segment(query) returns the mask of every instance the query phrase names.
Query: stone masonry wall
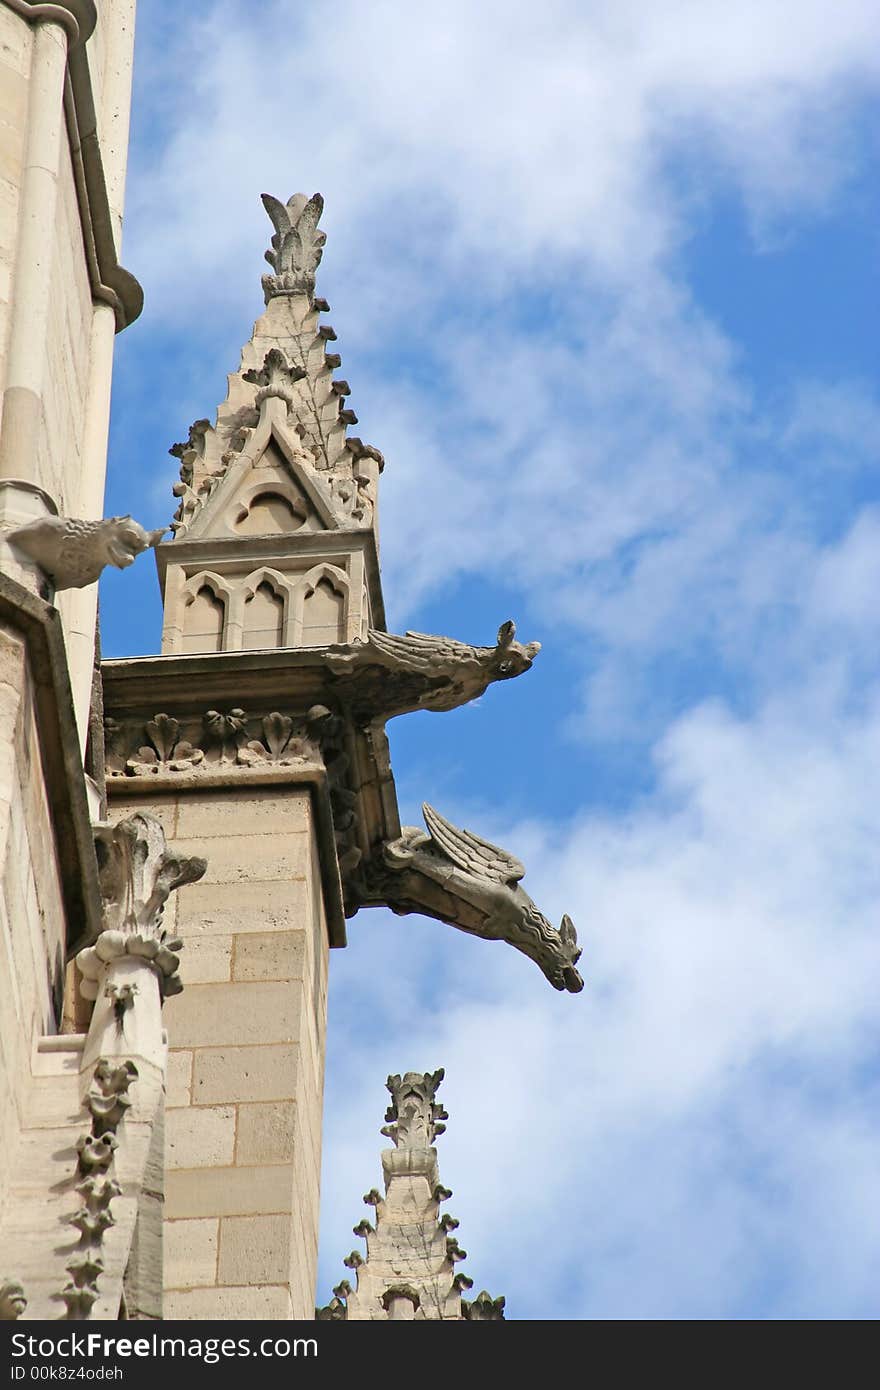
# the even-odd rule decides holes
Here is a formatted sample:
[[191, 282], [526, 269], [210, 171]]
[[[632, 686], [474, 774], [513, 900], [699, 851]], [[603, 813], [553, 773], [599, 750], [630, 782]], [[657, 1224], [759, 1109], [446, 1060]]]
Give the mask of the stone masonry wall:
[[57, 1031], [60, 1015], [65, 928], [60, 885], [44, 785], [24, 641], [18, 633], [0, 627], [0, 885], [0, 1135], [0, 1203], [8, 1191], [10, 1175], [7, 1169], [25, 1113], [36, 1042], [40, 1035]]
[[181, 970], [185, 991], [164, 1006], [170, 1051], [166, 1108], [165, 1318], [312, 1318], [315, 1294], [328, 949], [309, 789], [293, 787], [205, 791], [112, 800], [113, 819], [143, 809], [159, 817], [177, 853], [206, 857], [208, 872], [169, 908], [168, 928], [184, 940]]

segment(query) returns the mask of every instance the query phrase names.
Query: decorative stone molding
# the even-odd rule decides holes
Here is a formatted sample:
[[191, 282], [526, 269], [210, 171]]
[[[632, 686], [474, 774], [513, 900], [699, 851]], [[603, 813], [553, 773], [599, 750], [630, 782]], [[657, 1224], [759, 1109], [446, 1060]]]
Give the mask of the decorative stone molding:
[[269, 194], [262, 194], [262, 202], [275, 230], [271, 240], [271, 249], [266, 251], [265, 256], [274, 273], [263, 275], [262, 282], [266, 302], [277, 295], [304, 294], [311, 298], [314, 293], [316, 271], [322, 256], [327, 234], [317, 228], [324, 205], [323, 197], [317, 193], [309, 199], [303, 194], [292, 195], [285, 204]]
[[[161, 711], [144, 723], [136, 721], [124, 725], [113, 719], [105, 719], [106, 769], [108, 778], [155, 776], [161, 778], [197, 773], [210, 775], [220, 767], [230, 771], [237, 768], [284, 767], [321, 762], [321, 749], [315, 731], [330, 744], [332, 730], [324, 727], [333, 716], [323, 705], [297, 719], [276, 710], [252, 718], [239, 707], [227, 711], [207, 710], [197, 725], [193, 723], [186, 729], [192, 738], [185, 737], [182, 722]], [[148, 741], [129, 753], [129, 748], [145, 735]]]
[[400, 839], [385, 843], [380, 863], [373, 861], [364, 868], [372, 901], [381, 902], [400, 913], [420, 912], [487, 939], [506, 941], [536, 962], [554, 988], [575, 993], [583, 989], [583, 980], [575, 966], [580, 956], [574, 924], [566, 914], [557, 931], [518, 884], [526, 871], [521, 862], [505, 851], [469, 831], [458, 828], [425, 802], [422, 808], [428, 834], [415, 827], [404, 827]]
[[325, 659], [330, 670], [342, 680], [352, 683], [345, 696], [359, 720], [391, 717], [418, 709], [450, 710], [480, 697], [493, 682], [515, 678], [529, 670], [541, 646], [537, 641], [522, 645], [515, 640], [516, 625], [510, 621], [502, 624], [494, 647], [478, 647], [446, 637], [410, 632], [400, 636], [371, 628], [365, 642], [329, 647]]
[[27, 1306], [27, 1299], [21, 1284], [12, 1280], [0, 1279], [0, 1320], [5, 1321], [16, 1320], [21, 1317]]
[[45, 516], [8, 532], [5, 538], [15, 553], [36, 564], [51, 581], [56, 590], [84, 587], [97, 581], [106, 565], [127, 568], [141, 552], [158, 544], [168, 527], [148, 531], [126, 514], [94, 522], [58, 516]]
[[76, 1189], [82, 1199], [82, 1205], [68, 1220], [80, 1233], [79, 1246], [65, 1266], [70, 1278], [60, 1295], [67, 1307], [66, 1320], [86, 1320], [98, 1296], [97, 1281], [105, 1269], [101, 1250], [106, 1231], [116, 1223], [109, 1206], [113, 1199], [121, 1194], [121, 1186], [109, 1175], [119, 1143], [117, 1131], [131, 1104], [129, 1089], [138, 1076], [137, 1067], [129, 1058], [101, 1057], [95, 1065], [84, 1105], [92, 1118], [90, 1131], [81, 1135], [77, 1142]]
[[[157, 774], [161, 771], [173, 772], [189, 770], [204, 760], [204, 752], [180, 737], [180, 722], [169, 715], [160, 712], [143, 726], [150, 745], [140, 747], [135, 756], [126, 760], [125, 771], [132, 775], [146, 775]], [[118, 725], [110, 730], [111, 738], [117, 733]]]

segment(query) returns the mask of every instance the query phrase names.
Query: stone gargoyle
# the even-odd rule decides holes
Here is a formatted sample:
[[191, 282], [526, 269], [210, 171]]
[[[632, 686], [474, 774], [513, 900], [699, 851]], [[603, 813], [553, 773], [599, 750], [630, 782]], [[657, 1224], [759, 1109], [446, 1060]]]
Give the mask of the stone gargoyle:
[[481, 696], [492, 682], [518, 677], [529, 669], [541, 646], [538, 642], [522, 644], [515, 640], [516, 626], [511, 620], [500, 626], [494, 647], [473, 646], [447, 637], [411, 632], [401, 636], [370, 628], [366, 640], [328, 648], [324, 661], [335, 675], [352, 680], [349, 692], [339, 691], [360, 718], [387, 717], [423, 708], [438, 711], [451, 710]]
[[428, 833], [414, 827], [404, 827], [400, 838], [383, 844], [380, 863], [373, 861], [368, 877], [370, 903], [381, 903], [400, 914], [417, 912], [442, 920], [470, 934], [508, 942], [536, 962], [554, 988], [575, 993], [583, 989], [583, 980], [575, 965], [580, 957], [575, 926], [566, 914], [557, 931], [518, 884], [526, 869], [514, 856], [469, 831], [457, 828], [426, 803], [422, 809]]
[[96, 581], [106, 566], [111, 565], [121, 569], [130, 566], [140, 553], [157, 545], [168, 527], [147, 531], [128, 514], [94, 521], [57, 516], [43, 517], [6, 533], [6, 539], [13, 549], [37, 564], [51, 580], [56, 590], [84, 587]]

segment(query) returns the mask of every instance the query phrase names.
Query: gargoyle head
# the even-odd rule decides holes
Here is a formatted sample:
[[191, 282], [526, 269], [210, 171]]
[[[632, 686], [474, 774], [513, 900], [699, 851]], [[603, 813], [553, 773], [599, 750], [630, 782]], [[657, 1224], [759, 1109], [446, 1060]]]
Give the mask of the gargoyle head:
[[102, 523], [101, 535], [106, 555], [106, 561], [121, 569], [130, 566], [136, 557], [145, 550], [156, 546], [168, 528], [164, 527], [149, 531], [144, 528], [129, 515], [113, 517]]
[[515, 640], [516, 628], [514, 621], [509, 620], [499, 628], [496, 645], [491, 660], [493, 676], [496, 680], [512, 678], [518, 676], [530, 668], [534, 658], [541, 649], [541, 644], [537, 642], [522, 644]]
[[535, 917], [548, 929], [543, 935], [552, 943], [551, 948], [534, 957], [551, 985], [557, 990], [578, 993], [584, 988], [584, 980], [575, 966], [582, 953], [577, 944], [577, 932], [571, 919], [566, 913], [562, 919], [558, 932], [554, 931], [549, 921], [534, 908]]

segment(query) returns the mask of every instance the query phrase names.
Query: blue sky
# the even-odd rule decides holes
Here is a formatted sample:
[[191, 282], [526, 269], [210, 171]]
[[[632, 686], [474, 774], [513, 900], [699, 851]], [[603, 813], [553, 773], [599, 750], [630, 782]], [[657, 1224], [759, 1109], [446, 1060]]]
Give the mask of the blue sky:
[[[258, 194], [323, 191], [328, 242], [320, 272], [362, 436], [386, 453], [381, 502], [384, 587], [391, 623], [487, 643], [507, 616], [544, 647], [532, 671], [453, 714], [409, 716], [390, 727], [403, 819], [415, 823], [423, 799], [525, 859], [528, 889], [554, 921], [570, 911], [584, 947], [585, 993], [558, 997], [526, 958], [428, 921], [362, 912], [332, 965], [320, 1295], [339, 1279], [365, 1191], [378, 1181], [385, 1074], [445, 1065], [449, 1126], [439, 1154], [475, 1287], [506, 1294], [512, 1318], [867, 1318], [877, 1316], [878, 962], [880, 445], [876, 326], [878, 61], [875, 7], [864, 0], [746, 0], [736, 8], [713, 0], [448, 4], [431, 12], [394, 0], [326, 6], [229, 1], [191, 5], [172, 21], [140, 7], [124, 259], [145, 285], [145, 316], [118, 339], [107, 507], [155, 526], [170, 518], [175, 464], [166, 451], [195, 418], [213, 413], [261, 306], [259, 279], [269, 229]], [[158, 650], [161, 615], [154, 572], [147, 561], [102, 581], [102, 638], [110, 656]]]

